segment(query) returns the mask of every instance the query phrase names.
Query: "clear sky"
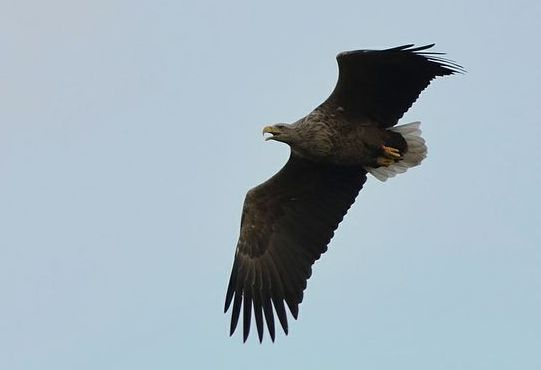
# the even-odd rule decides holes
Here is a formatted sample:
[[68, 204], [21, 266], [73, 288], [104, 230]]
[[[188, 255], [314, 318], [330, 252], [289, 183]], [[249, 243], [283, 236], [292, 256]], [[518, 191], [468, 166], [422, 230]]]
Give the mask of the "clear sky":
[[[229, 369], [340, 369], [485, 370], [541, 368], [541, 166], [539, 161], [541, 57], [539, 45], [541, 3], [534, 1], [268, 1], [47, 1], [3, 0], [0, 7], [0, 366], [5, 370]], [[267, 123], [295, 121], [326, 99], [337, 79], [336, 54], [343, 50], [392, 47], [408, 43], [431, 44], [467, 69], [468, 74], [435, 80], [401, 122], [420, 120], [430, 153], [423, 165], [385, 183], [370, 178], [311, 277], [298, 320], [291, 323], [289, 335], [259, 344], [253, 331], [246, 345], [239, 334], [228, 338], [229, 316], [222, 313], [223, 301], [238, 233], [242, 203], [247, 190], [274, 174], [289, 156], [286, 145], [262, 141], [261, 128]]]

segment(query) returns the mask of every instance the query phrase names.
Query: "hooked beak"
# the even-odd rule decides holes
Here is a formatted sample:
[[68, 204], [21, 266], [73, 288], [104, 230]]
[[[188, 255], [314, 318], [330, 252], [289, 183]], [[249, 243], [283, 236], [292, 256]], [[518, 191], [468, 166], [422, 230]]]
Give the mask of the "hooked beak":
[[272, 136], [269, 136], [265, 138], [265, 141], [271, 140], [275, 140], [276, 138], [281, 132], [279, 129], [273, 126], [265, 126], [262, 131], [263, 135], [267, 133], [272, 134]]

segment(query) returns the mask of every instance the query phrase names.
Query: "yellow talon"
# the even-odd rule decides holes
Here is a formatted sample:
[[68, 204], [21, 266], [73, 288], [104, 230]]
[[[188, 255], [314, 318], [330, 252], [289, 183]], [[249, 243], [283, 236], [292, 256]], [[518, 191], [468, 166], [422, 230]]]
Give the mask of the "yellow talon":
[[382, 145], [382, 149], [384, 153], [384, 157], [385, 156], [392, 159], [401, 159], [402, 157], [399, 150], [395, 148]]
[[377, 157], [377, 163], [379, 166], [383, 166], [387, 167], [395, 163], [395, 160], [390, 158], [381, 156], [382, 157]]

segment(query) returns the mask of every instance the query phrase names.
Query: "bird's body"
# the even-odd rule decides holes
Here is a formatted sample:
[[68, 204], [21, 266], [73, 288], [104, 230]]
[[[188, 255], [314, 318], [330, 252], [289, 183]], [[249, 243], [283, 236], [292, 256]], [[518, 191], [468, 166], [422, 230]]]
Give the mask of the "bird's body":
[[370, 173], [382, 181], [421, 163], [427, 151], [417, 122], [396, 126], [397, 122], [434, 78], [460, 72], [460, 66], [438, 57], [438, 53], [426, 52], [432, 45], [414, 48], [410, 45], [384, 50], [363, 50], [340, 53], [337, 57], [339, 68], [339, 78], [334, 90], [327, 100], [305, 117], [292, 124], [278, 124], [265, 127], [263, 132], [272, 135], [266, 139], [284, 142], [291, 147], [290, 158], [283, 168], [267, 181], [250, 190], [246, 196], [242, 214], [240, 234], [226, 296], [225, 311], [232, 305], [231, 335], [235, 330], [242, 311], [244, 341], [248, 337], [253, 313], [260, 341], [262, 340], [265, 320], [271, 339], [275, 338], [275, 316], [287, 335], [288, 327], [285, 305], [296, 320], [307, 281], [312, 272], [312, 264], [325, 252], [334, 232], [352, 204]]
[[326, 107], [319, 107], [308, 115], [289, 126], [295, 131], [299, 139], [289, 143], [293, 152], [305, 158], [321, 163], [326, 163], [341, 166], [346, 166], [356, 165], [377, 167], [377, 159], [381, 154], [382, 146], [391, 146], [406, 151], [407, 146], [400, 134], [377, 126], [368, 120], [356, 122], [351, 122], [344, 116], [341, 107], [332, 108]]

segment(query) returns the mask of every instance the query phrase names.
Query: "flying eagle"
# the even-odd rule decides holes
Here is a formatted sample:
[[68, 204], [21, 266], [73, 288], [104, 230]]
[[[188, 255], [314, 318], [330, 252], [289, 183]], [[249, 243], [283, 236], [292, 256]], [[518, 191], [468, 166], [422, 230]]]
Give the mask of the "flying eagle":
[[462, 72], [462, 67], [441, 57], [442, 53], [428, 52], [432, 44], [420, 47], [409, 45], [383, 50], [361, 50], [338, 53], [339, 76], [336, 86], [328, 99], [305, 117], [291, 124], [283, 123], [265, 127], [262, 132], [270, 134], [266, 139], [284, 142], [290, 146], [291, 152], [289, 159], [283, 168], [267, 181], [248, 191], [243, 207], [240, 233], [226, 295], [224, 313], [232, 306], [230, 336], [235, 332], [242, 308], [244, 342], [248, 337], [253, 313], [260, 343], [262, 341], [265, 319], [272, 342], [275, 338], [275, 316], [285, 333], [289, 333], [285, 305], [296, 320], [313, 263], [325, 252], [336, 229], [355, 199], [370, 173], [382, 181], [421, 163], [426, 156], [427, 150], [417, 122], [394, 126], [434, 78]]

